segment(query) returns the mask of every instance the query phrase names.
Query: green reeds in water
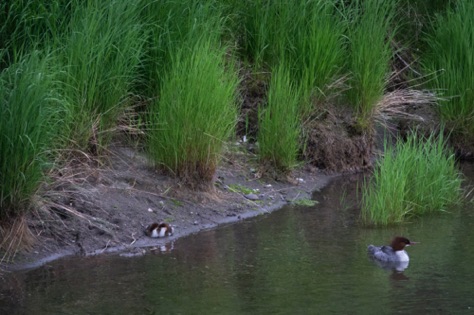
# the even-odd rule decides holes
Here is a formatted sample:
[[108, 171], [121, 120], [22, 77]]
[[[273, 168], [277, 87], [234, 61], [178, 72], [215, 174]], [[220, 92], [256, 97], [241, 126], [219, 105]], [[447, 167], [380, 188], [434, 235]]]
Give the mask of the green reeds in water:
[[442, 118], [455, 132], [460, 132], [474, 139], [474, 89], [474, 2], [467, 0], [456, 1], [456, 9], [449, 9], [445, 15], [437, 15], [433, 30], [427, 38], [428, 53], [423, 57], [423, 64], [427, 73], [437, 73], [435, 78], [429, 81], [427, 85], [450, 99], [438, 107]]
[[268, 103], [266, 108], [259, 113], [259, 131], [258, 135], [259, 151], [259, 157], [262, 162], [270, 162], [272, 166], [281, 171], [285, 172], [290, 170], [296, 166], [301, 126], [299, 118], [299, 107], [301, 100], [301, 91], [292, 81], [288, 69], [283, 64], [273, 69], [268, 95]]
[[450, 206], [460, 201], [462, 197], [461, 182], [460, 174], [456, 168], [454, 154], [449, 152], [446, 148], [446, 143], [442, 135], [422, 139], [413, 134], [409, 136], [406, 142], [399, 141], [395, 148], [385, 145], [385, 155], [376, 168], [372, 179], [363, 187], [362, 204], [362, 218], [367, 224], [384, 225], [403, 222], [406, 218], [434, 212], [445, 211]]
[[97, 147], [107, 141], [111, 134], [109, 129], [114, 126], [118, 117], [129, 103], [131, 88], [135, 81], [145, 39], [141, 29], [138, 3], [125, 0], [115, 1], [91, 1], [75, 3], [69, 29], [60, 37], [55, 39], [59, 54], [58, 59], [63, 66], [61, 73], [61, 92], [69, 105], [68, 110], [69, 125], [68, 136], [79, 150], [89, 150], [96, 154]]
[[26, 56], [3, 71], [0, 75], [0, 221], [22, 214], [27, 210], [32, 196], [38, 188], [43, 176], [43, 169], [47, 150], [53, 149], [53, 130], [57, 127], [51, 119], [54, 115], [53, 110], [58, 110], [60, 106], [53, 104], [52, 89], [52, 78], [49, 74], [48, 59], [38, 52], [34, 52], [30, 55]]
[[397, 1], [366, 0], [362, 1], [353, 1], [346, 14], [349, 24], [349, 33], [350, 49], [348, 67], [351, 75], [350, 84], [350, 88], [346, 93], [351, 104], [355, 107], [358, 117], [359, 124], [362, 129], [371, 128], [372, 117], [375, 107], [382, 97], [384, 93], [386, 83], [388, 78], [390, 61], [392, 53], [390, 42], [394, 34], [395, 27], [394, 23]]
[[179, 50], [172, 60], [170, 70], [163, 79], [159, 101], [152, 105], [150, 116], [150, 129], [148, 133], [148, 151], [154, 162], [160, 167], [168, 170], [185, 181], [192, 186], [201, 189], [207, 189], [211, 183], [220, 157], [224, 142], [228, 139], [233, 132], [237, 116], [236, 95], [239, 81], [231, 59], [226, 54], [226, 47], [220, 47], [217, 39], [202, 34], [200, 40], [191, 48], [187, 45], [183, 45], [183, 49]]

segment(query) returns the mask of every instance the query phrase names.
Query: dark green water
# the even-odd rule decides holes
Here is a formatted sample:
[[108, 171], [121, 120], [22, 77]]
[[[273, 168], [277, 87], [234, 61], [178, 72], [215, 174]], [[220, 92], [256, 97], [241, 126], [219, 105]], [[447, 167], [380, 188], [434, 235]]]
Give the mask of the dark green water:
[[[173, 243], [173, 251], [166, 253], [151, 253], [142, 257], [130, 258], [115, 256], [63, 259], [31, 271], [16, 273], [6, 277], [0, 287], [0, 314], [474, 314], [474, 210], [471, 203], [448, 214], [426, 217], [402, 226], [383, 229], [369, 229], [357, 225], [358, 212], [356, 198], [357, 177], [338, 179], [314, 197], [320, 204], [310, 208], [288, 207], [274, 213], [181, 239]], [[411, 260], [408, 268], [402, 273], [384, 270], [371, 263], [366, 256], [366, 245], [386, 243], [392, 236], [400, 234], [422, 243], [408, 248]], [[474, 179], [472, 170], [466, 170]]]

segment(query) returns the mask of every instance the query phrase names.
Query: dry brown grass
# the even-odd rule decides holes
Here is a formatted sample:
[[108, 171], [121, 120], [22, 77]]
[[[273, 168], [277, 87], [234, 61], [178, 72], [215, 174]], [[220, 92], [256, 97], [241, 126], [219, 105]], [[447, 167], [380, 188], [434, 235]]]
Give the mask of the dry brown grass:
[[379, 123], [384, 124], [389, 120], [401, 118], [419, 121], [424, 121], [424, 118], [415, 114], [410, 114], [407, 110], [410, 106], [421, 105], [427, 105], [436, 106], [441, 99], [433, 92], [425, 90], [403, 89], [399, 89], [385, 94], [375, 108], [375, 112], [373, 114], [374, 120], [378, 121]]
[[25, 217], [26, 216], [22, 215], [3, 222], [0, 226], [0, 249], [2, 253], [0, 260], [0, 262], [12, 262], [19, 250], [27, 250], [31, 249], [35, 242], [36, 238], [29, 228]]

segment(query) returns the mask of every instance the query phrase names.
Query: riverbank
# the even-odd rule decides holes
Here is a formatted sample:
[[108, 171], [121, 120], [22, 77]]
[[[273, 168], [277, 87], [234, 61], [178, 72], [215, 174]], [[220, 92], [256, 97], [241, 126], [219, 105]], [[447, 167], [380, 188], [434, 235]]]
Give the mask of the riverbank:
[[[206, 3], [183, 1], [89, 1], [68, 1], [45, 6], [41, 1], [16, 2], [0, 11], [6, 22], [0, 33], [4, 40], [0, 77], [0, 155], [0, 250], [0, 261], [25, 264], [67, 254], [89, 255], [148, 245], [142, 230], [151, 222], [164, 221], [175, 226], [177, 232], [198, 230], [250, 214], [266, 211], [310, 194], [321, 175], [317, 169], [339, 173], [370, 170], [379, 151], [384, 150], [383, 127], [392, 136], [399, 132], [403, 140], [413, 130], [428, 136], [446, 130], [458, 155], [473, 158], [472, 100], [462, 97], [470, 88], [471, 71], [458, 71], [466, 67], [466, 45], [444, 45], [454, 38], [460, 43], [469, 42], [472, 34], [458, 25], [459, 21], [471, 19], [473, 8], [465, 1], [457, 7], [388, 2], [356, 2], [346, 6], [339, 2], [324, 1], [316, 3], [306, 1], [257, 3], [211, 1]], [[167, 171], [206, 193], [191, 190], [182, 183], [157, 171], [148, 158]], [[291, 175], [276, 174], [271, 169], [292, 170], [297, 161], [305, 161]], [[229, 139], [245, 137], [252, 143], [228, 144]], [[31, 247], [27, 254], [12, 255], [16, 249]], [[413, 40], [403, 34], [419, 34]], [[446, 29], [454, 35], [446, 37]]]
[[[306, 202], [310, 199], [313, 192], [324, 187], [333, 176], [325, 174], [313, 166], [301, 165], [288, 177], [262, 175], [255, 156], [247, 150], [245, 142], [231, 144], [216, 174], [214, 191], [205, 193], [191, 190], [183, 185], [176, 179], [157, 173], [143, 154], [129, 146], [117, 143], [109, 151], [104, 164], [99, 166], [89, 161], [56, 174], [54, 185], [45, 185], [36, 203], [36, 209], [27, 218], [28, 226], [34, 236], [35, 242], [30, 250], [17, 253], [3, 269], [16, 270], [35, 268], [55, 259], [71, 255], [87, 256], [108, 253], [119, 253], [123, 255], [142, 255], [148, 250], [168, 250], [174, 241], [178, 238], [220, 225], [271, 212], [288, 203]], [[149, 238], [143, 234], [146, 225], [161, 221], [170, 223], [175, 229], [174, 236], [158, 239]]]

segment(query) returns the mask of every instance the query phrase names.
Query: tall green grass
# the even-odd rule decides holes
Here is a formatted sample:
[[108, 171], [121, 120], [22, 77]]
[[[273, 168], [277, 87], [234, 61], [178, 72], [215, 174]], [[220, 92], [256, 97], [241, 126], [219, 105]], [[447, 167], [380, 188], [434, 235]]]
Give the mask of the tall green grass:
[[171, 68], [163, 80], [161, 87], [160, 99], [152, 106], [150, 115], [151, 129], [148, 133], [148, 148], [150, 155], [158, 166], [167, 169], [189, 184], [199, 188], [208, 188], [213, 178], [224, 143], [232, 134], [236, 120], [236, 94], [239, 81], [231, 59], [226, 56], [226, 47], [220, 46], [216, 38], [208, 37], [209, 34], [202, 34], [199, 41], [191, 49], [186, 44], [176, 55], [172, 60]]
[[385, 156], [379, 163], [370, 182], [364, 186], [362, 200], [362, 217], [365, 222], [378, 225], [384, 225], [403, 222], [407, 217], [417, 216], [434, 212], [445, 211], [450, 206], [460, 201], [462, 196], [460, 175], [456, 167], [454, 154], [450, 153], [446, 148], [446, 142], [442, 135], [437, 137], [431, 136], [426, 139], [422, 139], [413, 134], [405, 142], [399, 141], [395, 148], [385, 145]]
[[262, 1], [244, 1], [240, 10], [244, 26], [242, 39], [240, 44], [245, 54], [257, 68], [268, 67], [272, 68], [279, 65], [283, 59], [289, 64], [292, 77], [302, 88], [302, 92], [308, 100], [302, 103], [310, 108], [303, 108], [305, 113], [311, 111], [310, 96], [314, 95], [322, 99], [327, 88], [339, 75], [344, 62], [345, 46], [344, 40], [345, 24], [340, 14], [337, 13], [335, 6], [336, 1], [328, 0], [307, 1], [303, 0], [287, 1], [283, 0], [271, 1], [260, 0]]
[[345, 61], [344, 59], [347, 52], [344, 34], [346, 31], [346, 25], [341, 15], [335, 11], [334, 1], [305, 1], [302, 5], [303, 16], [301, 18], [300, 25], [296, 26], [294, 38], [294, 45], [290, 46], [295, 48], [290, 49], [288, 58], [293, 62], [292, 66], [294, 70], [293, 77], [301, 85], [304, 99], [303, 106], [303, 114], [309, 113], [313, 110], [311, 102], [311, 96], [318, 100], [323, 100], [330, 91], [329, 86], [342, 76], [342, 69]]
[[358, 117], [359, 124], [362, 129], [370, 128], [375, 107], [383, 96], [390, 69], [390, 62], [393, 53], [390, 44], [396, 30], [395, 19], [396, 8], [398, 3], [397, 0], [390, 1], [368, 0], [360, 1], [353, 1], [346, 14], [349, 24], [349, 31], [348, 35], [350, 43], [350, 48], [348, 66], [351, 77], [349, 81], [350, 87], [347, 94], [350, 103], [355, 107]]
[[49, 48], [51, 38], [58, 35], [68, 22], [70, 17], [70, 8], [71, 0], [40, 1], [34, 0], [11, 0], [0, 2], [0, 21], [2, 21], [0, 28], [0, 50], [4, 52], [0, 59], [0, 68], [8, 67], [9, 64], [18, 60], [19, 56], [26, 54], [36, 49], [45, 49]]
[[291, 79], [288, 68], [283, 64], [273, 69], [268, 95], [268, 103], [265, 109], [259, 113], [259, 130], [258, 134], [259, 152], [259, 156], [262, 162], [269, 161], [275, 168], [285, 172], [290, 170], [296, 166], [301, 125], [299, 117], [299, 105], [302, 99], [301, 94], [301, 89], [294, 84]]
[[184, 44], [188, 46], [186, 49], [191, 49], [200, 39], [203, 34], [208, 34], [213, 37], [222, 35], [222, 24], [226, 18], [222, 16], [222, 7], [218, 1], [212, 0], [203, 2], [199, 0], [163, 0], [159, 1], [151, 0], [142, 0], [143, 4], [142, 16], [148, 37], [145, 49], [145, 55], [142, 60], [142, 64], [141, 71], [145, 80], [142, 92], [149, 97], [156, 97], [160, 89], [164, 76], [170, 69], [172, 62], [179, 50], [183, 49]]
[[95, 151], [110, 138], [110, 129], [114, 127], [118, 117], [129, 104], [131, 89], [137, 77], [137, 72], [145, 39], [140, 22], [140, 8], [137, 3], [124, 0], [115, 1], [100, 1], [74, 2], [73, 13], [69, 27], [62, 36], [55, 38], [55, 44], [58, 48], [58, 60], [63, 66], [61, 73], [61, 93], [69, 105], [68, 110], [68, 117], [69, 121], [67, 135], [77, 149]]
[[439, 72], [434, 79], [430, 80], [427, 85], [450, 99], [439, 107], [441, 116], [455, 131], [467, 134], [470, 138], [474, 138], [474, 92], [474, 2], [466, 0], [461, 0], [456, 3], [456, 8], [448, 10], [446, 14], [436, 16], [434, 27], [427, 39], [428, 52], [423, 59], [424, 67], [427, 73]]
[[424, 50], [424, 42], [422, 37], [427, 33], [432, 25], [432, 21], [435, 15], [441, 13], [454, 4], [458, 0], [399, 0], [398, 12], [400, 19], [400, 29], [397, 33], [396, 40], [401, 42], [400, 44], [404, 46], [412, 55], [419, 56], [420, 51]]
[[55, 111], [60, 108], [59, 104], [53, 100], [52, 78], [49, 74], [48, 58], [37, 52], [33, 52], [32, 54], [25, 56], [0, 73], [0, 220], [7, 220], [10, 216], [22, 214], [27, 210], [32, 196], [38, 188], [43, 176], [43, 168], [45, 164], [46, 151], [53, 149], [53, 133], [58, 126], [52, 120]]
[[[282, 1], [255, 0], [255, 1], [248, 0], [233, 2], [234, 10], [240, 11], [240, 16], [243, 26], [239, 31], [242, 33], [240, 38], [239, 47], [241, 48], [243, 58], [247, 58], [250, 63], [254, 64], [256, 68], [261, 69], [266, 64], [270, 64], [281, 54], [278, 50], [282, 38], [278, 39], [281, 33], [280, 28], [288, 22], [278, 15], [278, 7]], [[296, 2], [284, 2], [282, 4], [289, 3], [289, 5]]]

